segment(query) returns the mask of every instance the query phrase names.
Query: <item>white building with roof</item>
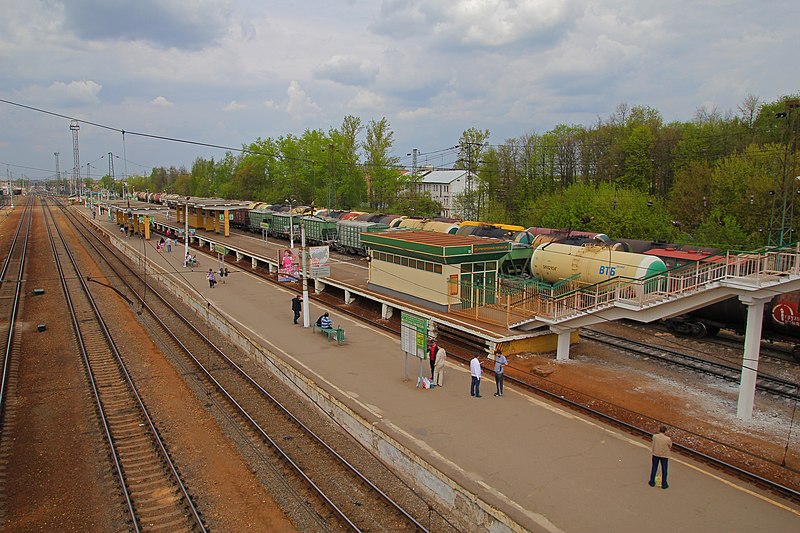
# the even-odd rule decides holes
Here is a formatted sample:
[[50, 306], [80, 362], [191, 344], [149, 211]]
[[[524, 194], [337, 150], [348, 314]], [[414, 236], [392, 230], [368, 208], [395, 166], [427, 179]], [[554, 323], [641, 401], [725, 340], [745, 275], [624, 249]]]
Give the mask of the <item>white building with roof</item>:
[[[423, 170], [419, 175], [419, 180], [415, 187], [415, 192], [422, 193], [428, 192], [433, 200], [441, 204], [442, 208], [441, 217], [463, 218], [463, 214], [454, 206], [454, 199], [459, 195], [464, 193], [469, 185], [467, 179], [469, 174], [467, 170]], [[472, 173], [472, 186], [477, 185], [476, 176]]]

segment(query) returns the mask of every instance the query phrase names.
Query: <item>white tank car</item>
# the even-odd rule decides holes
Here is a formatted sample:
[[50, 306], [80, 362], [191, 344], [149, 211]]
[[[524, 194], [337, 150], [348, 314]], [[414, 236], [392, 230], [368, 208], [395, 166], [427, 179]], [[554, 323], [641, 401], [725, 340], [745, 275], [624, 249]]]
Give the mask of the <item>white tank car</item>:
[[535, 248], [531, 260], [531, 271], [534, 276], [551, 284], [568, 279], [572, 279], [582, 284], [594, 284], [616, 277], [635, 279], [653, 276], [666, 271], [666, 266], [660, 258], [641, 254], [618, 251], [605, 246], [575, 246], [558, 243], [545, 243]]

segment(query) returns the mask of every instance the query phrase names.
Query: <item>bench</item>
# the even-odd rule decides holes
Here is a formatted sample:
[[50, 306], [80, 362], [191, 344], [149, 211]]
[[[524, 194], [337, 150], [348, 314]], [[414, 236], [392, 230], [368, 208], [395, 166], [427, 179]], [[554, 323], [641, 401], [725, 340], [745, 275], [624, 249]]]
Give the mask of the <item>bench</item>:
[[328, 342], [332, 339], [336, 339], [338, 344], [342, 344], [344, 340], [345, 336], [344, 330], [340, 327], [334, 328], [323, 328], [319, 326], [315, 323], [312, 327], [312, 332], [320, 331], [326, 334]]

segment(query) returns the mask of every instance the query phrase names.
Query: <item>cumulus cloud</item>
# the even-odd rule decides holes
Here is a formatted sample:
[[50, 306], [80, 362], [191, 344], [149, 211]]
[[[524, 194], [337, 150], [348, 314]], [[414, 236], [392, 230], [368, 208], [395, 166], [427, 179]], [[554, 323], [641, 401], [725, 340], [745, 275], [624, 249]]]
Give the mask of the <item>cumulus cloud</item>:
[[290, 116], [297, 118], [305, 116], [314, 115], [318, 113], [320, 109], [318, 105], [308, 96], [297, 81], [293, 80], [290, 84], [287, 90], [288, 100], [284, 109]]
[[158, 47], [199, 50], [214, 44], [225, 32], [230, 9], [229, 2], [216, 0], [139, 0], [132, 2], [125, 0], [68, 0], [63, 2], [64, 17], [63, 30], [75, 32], [81, 39], [104, 41], [146, 41]]
[[167, 98], [162, 96], [159, 96], [155, 98], [150, 102], [153, 104], [160, 107], [171, 107], [174, 105]]
[[235, 111], [245, 109], [247, 108], [247, 106], [243, 104], [238, 103], [236, 100], [232, 100], [232, 101], [221, 109], [224, 111]]
[[347, 108], [356, 110], [367, 111], [378, 111], [385, 109], [386, 101], [383, 96], [367, 90], [359, 90], [353, 99], [347, 104]]
[[316, 67], [313, 72], [315, 78], [333, 81], [346, 85], [363, 86], [370, 84], [376, 78], [378, 71], [378, 67], [366, 61], [359, 59], [352, 55], [335, 55], [324, 63]]

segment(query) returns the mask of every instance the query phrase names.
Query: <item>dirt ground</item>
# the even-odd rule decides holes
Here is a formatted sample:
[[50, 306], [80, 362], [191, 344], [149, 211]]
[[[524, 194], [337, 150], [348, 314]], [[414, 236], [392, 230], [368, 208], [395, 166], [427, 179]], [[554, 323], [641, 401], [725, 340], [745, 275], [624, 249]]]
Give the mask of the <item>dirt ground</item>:
[[[29, 295], [33, 288], [45, 288], [44, 295], [28, 298], [21, 315], [20, 354], [16, 380], [9, 403], [13, 404], [12, 423], [4, 428], [3, 455], [0, 507], [2, 531], [128, 531], [130, 525], [108, 455], [70, 323], [44, 226], [36, 220], [25, 292]], [[138, 388], [167, 441], [176, 464], [195, 495], [205, 521], [213, 531], [295, 531], [293, 527], [200, 400], [188, 388], [184, 376], [171, 365], [138, 322], [135, 311], [114, 294], [97, 285], [95, 296], [118, 344], [128, 357], [126, 362]], [[77, 253], [85, 274], [99, 281], [108, 282], [84, 250]], [[46, 324], [46, 331], [37, 332], [36, 324]]]

